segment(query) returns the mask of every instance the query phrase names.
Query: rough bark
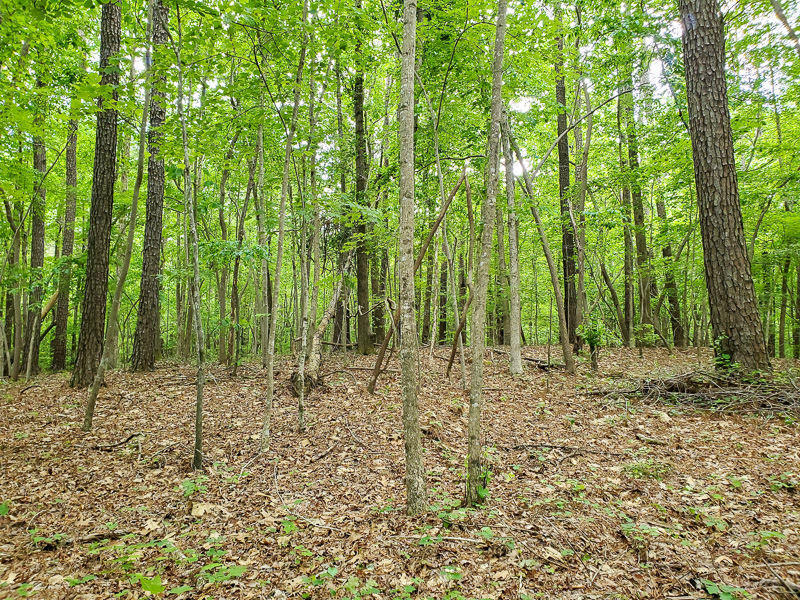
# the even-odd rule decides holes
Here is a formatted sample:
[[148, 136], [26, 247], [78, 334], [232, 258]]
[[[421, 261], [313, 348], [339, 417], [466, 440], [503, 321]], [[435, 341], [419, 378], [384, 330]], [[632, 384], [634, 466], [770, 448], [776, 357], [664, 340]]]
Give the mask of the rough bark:
[[72, 386], [86, 387], [92, 382], [101, 358], [104, 340], [108, 281], [109, 257], [113, 204], [114, 186], [116, 177], [117, 113], [115, 106], [118, 97], [119, 73], [112, 65], [112, 58], [119, 53], [121, 33], [121, 7], [118, 3], [110, 2], [102, 5], [100, 59], [101, 85], [109, 86], [112, 103], [107, 108], [101, 98], [98, 103], [97, 124], [89, 228], [87, 239], [87, 259], [80, 331], [75, 365], [71, 382]]
[[745, 371], [770, 369], [745, 243], [725, 78], [725, 46], [723, 20], [715, 0], [679, 0], [680, 11], [684, 29], [683, 41], [690, 129], [698, 200], [706, 280], [711, 314], [711, 323], [717, 357], [720, 365], [737, 364]]
[[[134, 337], [131, 370], [136, 371], [154, 371], [159, 338], [160, 284], [162, 226], [165, 180], [164, 158], [160, 150], [163, 134], [162, 129], [166, 119], [166, 95], [163, 89], [166, 83], [166, 69], [153, 80], [152, 98], [149, 111], [148, 152], [149, 152], [145, 227], [142, 251], [142, 267], [136, 327]], [[168, 40], [167, 26], [169, 16], [168, 7], [160, 0], [153, 0], [152, 9], [153, 16], [152, 33], [153, 52], [155, 60], [153, 69], [158, 68], [159, 50]]]

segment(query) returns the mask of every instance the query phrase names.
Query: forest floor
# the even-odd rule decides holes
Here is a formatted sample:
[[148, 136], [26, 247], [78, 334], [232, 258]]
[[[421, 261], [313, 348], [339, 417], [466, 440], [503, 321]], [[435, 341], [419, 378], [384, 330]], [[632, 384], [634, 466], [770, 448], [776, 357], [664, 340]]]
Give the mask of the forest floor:
[[[374, 357], [332, 356], [325, 359], [326, 384], [308, 398], [306, 433], [296, 432], [297, 406], [287, 383], [294, 365], [280, 363], [270, 451], [257, 455], [263, 407], [264, 372], [249, 364], [233, 379], [229, 370], [214, 367], [205, 392], [205, 475], [189, 471], [194, 415], [194, 368], [165, 362], [153, 374], [110, 373], [99, 398], [94, 430], [86, 435], [80, 428], [86, 392], [69, 389], [67, 374], [45, 374], [28, 383], [3, 384], [0, 399], [0, 597], [91, 598], [163, 596], [169, 598], [714, 598], [773, 597], [800, 578], [800, 428], [791, 416], [724, 414], [597, 393], [601, 389], [631, 388], [638, 379], [710, 368], [710, 356], [656, 349], [603, 351], [597, 376], [582, 362], [577, 377], [527, 366], [523, 377], [508, 376], [507, 353], [487, 349], [483, 426], [485, 457], [491, 476], [483, 508], [461, 509], [468, 403], [456, 369], [449, 382], [444, 376], [446, 348], [437, 348], [432, 363], [427, 349], [421, 352], [420, 410], [431, 512], [410, 519], [404, 515], [404, 458], [397, 358], [371, 395], [364, 389]], [[526, 356], [544, 358], [547, 349], [527, 347]], [[778, 360], [777, 369], [795, 369], [794, 362]]]

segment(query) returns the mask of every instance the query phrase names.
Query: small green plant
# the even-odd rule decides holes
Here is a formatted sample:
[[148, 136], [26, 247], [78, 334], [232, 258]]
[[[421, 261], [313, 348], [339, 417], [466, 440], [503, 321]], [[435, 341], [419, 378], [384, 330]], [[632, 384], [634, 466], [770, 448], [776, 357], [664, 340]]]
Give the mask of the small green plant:
[[670, 473], [672, 469], [671, 465], [652, 459], [647, 459], [642, 461], [627, 464], [623, 466], [623, 472], [627, 475], [634, 478], [641, 479], [649, 478], [659, 480], [663, 479], [666, 475]]
[[749, 549], [760, 551], [768, 547], [773, 540], [782, 540], [786, 538], [785, 534], [775, 531], [757, 531], [746, 534], [753, 539], [745, 546]]
[[71, 587], [73, 587], [84, 584], [97, 579], [96, 575], [87, 575], [81, 578], [66, 578], [66, 580]]
[[583, 323], [578, 329], [578, 334], [588, 343], [590, 350], [590, 357], [591, 367], [593, 371], [598, 371], [599, 367], [598, 363], [600, 346], [602, 346], [606, 333], [605, 326], [601, 320], [594, 318]]
[[183, 480], [180, 487], [174, 488], [179, 491], [183, 490], [184, 497], [190, 497], [197, 493], [204, 493], [208, 490], [204, 484], [208, 482], [209, 478], [203, 475], [198, 475], [197, 477]]
[[702, 579], [701, 582], [709, 594], [717, 597], [721, 600], [735, 600], [738, 598], [746, 598], [750, 596], [747, 591], [741, 588], [724, 584], [718, 584], [706, 579]]
[[770, 485], [770, 489], [775, 492], [780, 491], [793, 492], [797, 490], [800, 485], [800, 478], [796, 473], [790, 472], [785, 472], [778, 475], [769, 477]]
[[9, 513], [10, 506], [8, 501], [4, 501], [3, 503], [0, 503], [0, 516], [7, 516]]

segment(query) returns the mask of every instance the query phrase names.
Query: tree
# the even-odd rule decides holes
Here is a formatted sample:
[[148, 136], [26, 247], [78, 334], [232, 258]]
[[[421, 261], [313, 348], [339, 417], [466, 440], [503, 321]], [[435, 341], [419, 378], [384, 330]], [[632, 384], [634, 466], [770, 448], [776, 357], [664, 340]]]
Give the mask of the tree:
[[[115, 103], [118, 97], [119, 69], [116, 63], [120, 48], [121, 32], [121, 8], [119, 2], [108, 2], [102, 6], [101, 22], [100, 69], [100, 82], [104, 89], [104, 95], [98, 101], [97, 125], [90, 214], [87, 242], [87, 258], [81, 323], [76, 360], [71, 382], [72, 386], [85, 387], [91, 384], [100, 361], [104, 343], [111, 229], [116, 175], [117, 119], [118, 114]], [[106, 107], [106, 99], [111, 100]]]
[[[154, 78], [152, 96], [149, 112], [148, 150], [149, 154], [148, 165], [146, 216], [142, 254], [142, 267], [136, 327], [130, 368], [135, 371], [153, 370], [160, 336], [159, 327], [162, 223], [165, 183], [164, 157], [161, 153], [162, 131], [166, 118], [166, 96], [164, 88], [167, 82], [166, 69], [162, 69], [162, 73]], [[159, 58], [159, 50], [168, 40], [167, 30], [169, 17], [169, 10], [162, 0], [152, 0], [152, 42], [156, 65]]]
[[403, 14], [403, 34], [401, 52], [401, 74], [398, 113], [399, 129], [398, 138], [400, 150], [400, 222], [398, 259], [399, 267], [400, 334], [401, 390], [403, 410], [403, 426], [405, 441], [407, 513], [412, 516], [427, 509], [427, 496], [417, 401], [417, 335], [415, 309], [414, 213], [415, 209], [414, 128], [414, 86], [417, 0], [405, 0]]
[[683, 40], [689, 119], [706, 278], [716, 356], [720, 365], [740, 365], [745, 371], [770, 369], [745, 243], [725, 76], [725, 46], [723, 20], [715, 0], [680, 0], [680, 14], [684, 29]]
[[502, 84], [507, 0], [499, 0], [492, 68], [492, 86], [486, 179], [486, 196], [482, 213], [483, 227], [480, 250], [475, 268], [473, 309], [471, 325], [472, 337], [472, 356], [468, 434], [467, 478], [465, 504], [470, 505], [477, 504], [485, 494], [480, 491], [487, 486], [482, 460], [480, 426], [483, 391], [483, 372], [485, 337], [486, 305], [490, 265], [493, 245], [493, 227], [495, 219], [495, 206], [498, 193], [499, 177], [500, 128], [502, 105]]

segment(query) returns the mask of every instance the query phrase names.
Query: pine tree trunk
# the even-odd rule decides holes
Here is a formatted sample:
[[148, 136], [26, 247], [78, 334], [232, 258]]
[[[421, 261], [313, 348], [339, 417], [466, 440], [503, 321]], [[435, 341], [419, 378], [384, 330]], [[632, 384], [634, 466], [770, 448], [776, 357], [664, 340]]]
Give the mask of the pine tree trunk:
[[116, 177], [117, 113], [115, 106], [118, 97], [119, 73], [112, 65], [114, 57], [119, 54], [121, 33], [121, 8], [119, 4], [110, 2], [102, 5], [100, 61], [101, 85], [111, 87], [112, 106], [104, 107], [101, 99], [98, 103], [100, 110], [97, 115], [97, 123], [91, 203], [87, 244], [87, 260], [79, 339], [76, 360], [71, 382], [72, 386], [85, 387], [91, 384], [100, 361], [104, 343], [108, 280], [110, 242], [112, 222], [114, 187]]
[[765, 346], [748, 256], [746, 252], [725, 79], [725, 47], [723, 22], [716, 0], [679, 0], [680, 12], [684, 28], [683, 39], [689, 118], [704, 257], [705, 271], [711, 314], [712, 332], [720, 364], [739, 364], [744, 371], [770, 369]]
[[417, 368], [418, 358], [415, 307], [414, 229], [415, 215], [414, 118], [414, 90], [417, 0], [404, 0], [400, 93], [398, 110], [399, 136], [400, 196], [399, 249], [398, 253], [399, 273], [401, 394], [403, 410], [402, 416], [405, 444], [407, 511], [408, 515], [415, 515], [427, 509], [427, 495], [417, 400]]
[[[163, 88], [166, 84], [166, 76], [162, 75], [153, 82], [152, 99], [149, 111], [148, 152], [149, 153], [145, 228], [142, 252], [142, 268], [136, 326], [132, 354], [131, 367], [132, 371], [151, 371], [155, 369], [155, 362], [159, 338], [160, 282], [163, 205], [164, 201], [165, 179], [164, 157], [161, 153], [162, 129], [166, 119], [166, 95]], [[159, 51], [169, 39], [167, 29], [169, 10], [162, 0], [153, 0], [152, 7], [153, 18], [152, 31], [152, 42], [156, 65], [159, 61]]]

